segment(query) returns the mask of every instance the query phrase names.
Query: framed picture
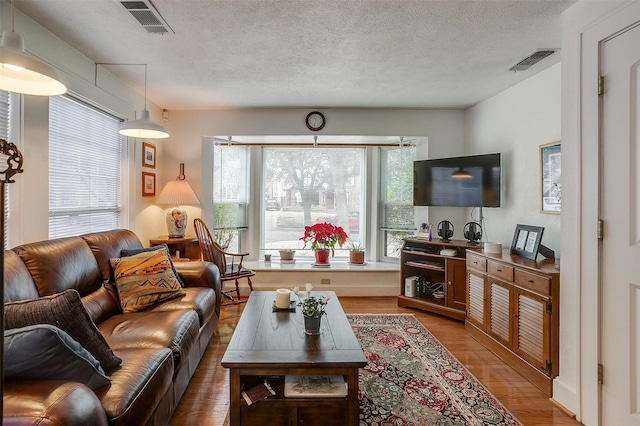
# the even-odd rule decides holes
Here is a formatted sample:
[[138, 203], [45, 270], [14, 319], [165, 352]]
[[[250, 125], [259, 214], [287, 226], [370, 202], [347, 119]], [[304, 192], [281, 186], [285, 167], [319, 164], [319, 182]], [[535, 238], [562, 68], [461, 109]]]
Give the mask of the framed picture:
[[510, 251], [512, 254], [516, 254], [529, 259], [536, 259], [538, 252], [544, 229], [543, 227], [533, 226], [518, 224], [515, 230]]
[[142, 167], [156, 168], [156, 147], [149, 143], [143, 141], [142, 148]]
[[561, 209], [561, 142], [553, 142], [540, 146], [541, 173], [541, 211], [544, 213], [560, 213]]
[[156, 177], [155, 173], [142, 172], [142, 196], [145, 197], [151, 196], [155, 196], [156, 189]]

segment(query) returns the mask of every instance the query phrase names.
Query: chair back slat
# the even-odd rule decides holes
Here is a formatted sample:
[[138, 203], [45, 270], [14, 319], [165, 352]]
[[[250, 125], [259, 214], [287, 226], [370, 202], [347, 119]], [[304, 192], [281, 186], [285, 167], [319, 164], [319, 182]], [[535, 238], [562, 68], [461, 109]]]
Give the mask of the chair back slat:
[[202, 255], [203, 260], [214, 263], [218, 268], [222, 278], [224, 278], [226, 274], [226, 258], [222, 252], [222, 250], [218, 244], [214, 241], [205, 223], [199, 218], [194, 219], [194, 224]]
[[[238, 285], [238, 278], [247, 278], [250, 290], [253, 291], [253, 287], [251, 281], [251, 277], [255, 275], [254, 271], [242, 267], [242, 262], [244, 257], [248, 253], [235, 253], [225, 252], [213, 239], [205, 223], [200, 218], [196, 218], [193, 222], [201, 251], [202, 259], [213, 263], [218, 267], [223, 285], [222, 294], [226, 297], [230, 299], [235, 303], [240, 303], [240, 291]], [[229, 295], [234, 290], [225, 290], [224, 285], [224, 281], [235, 281], [235, 291], [237, 295], [237, 300]], [[227, 269], [227, 255], [231, 260], [231, 268]], [[237, 257], [239, 260], [237, 264], [235, 260]]]

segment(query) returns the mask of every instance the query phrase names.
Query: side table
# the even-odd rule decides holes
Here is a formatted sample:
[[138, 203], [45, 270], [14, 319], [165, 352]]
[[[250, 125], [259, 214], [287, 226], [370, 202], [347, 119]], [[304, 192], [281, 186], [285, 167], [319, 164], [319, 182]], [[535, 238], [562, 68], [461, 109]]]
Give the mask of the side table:
[[[167, 234], [163, 236], [160, 236], [154, 239], [150, 239], [149, 242], [150, 246], [154, 246], [162, 244], [167, 244], [171, 255], [173, 257], [187, 258], [193, 260], [201, 260], [201, 253], [197, 236], [187, 236], [180, 238], [169, 238]], [[179, 257], [175, 253], [179, 251]]]

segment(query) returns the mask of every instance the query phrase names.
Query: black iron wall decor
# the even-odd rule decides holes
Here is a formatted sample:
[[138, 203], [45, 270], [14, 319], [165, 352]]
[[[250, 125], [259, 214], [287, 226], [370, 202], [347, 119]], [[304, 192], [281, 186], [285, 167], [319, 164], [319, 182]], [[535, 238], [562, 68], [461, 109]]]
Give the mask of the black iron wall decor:
[[[15, 182], [12, 178], [15, 174], [22, 173], [23, 158], [22, 154], [14, 144], [5, 140], [0, 138], [0, 241], [2, 244], [0, 251], [0, 299], [3, 303], [0, 313], [0, 371], [4, 371], [4, 271], [5, 219], [5, 184]], [[3, 397], [4, 383], [3, 376], [0, 376], [0, 413], [3, 413]]]

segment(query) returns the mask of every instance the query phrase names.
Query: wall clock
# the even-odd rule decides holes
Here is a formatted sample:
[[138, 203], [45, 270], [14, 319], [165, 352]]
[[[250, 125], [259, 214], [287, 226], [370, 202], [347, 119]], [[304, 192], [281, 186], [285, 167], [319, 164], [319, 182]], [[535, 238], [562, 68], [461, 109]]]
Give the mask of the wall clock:
[[321, 112], [317, 111], [311, 111], [306, 117], [306, 125], [309, 129], [313, 131], [317, 131], [321, 130], [324, 126], [326, 121], [324, 116]]

